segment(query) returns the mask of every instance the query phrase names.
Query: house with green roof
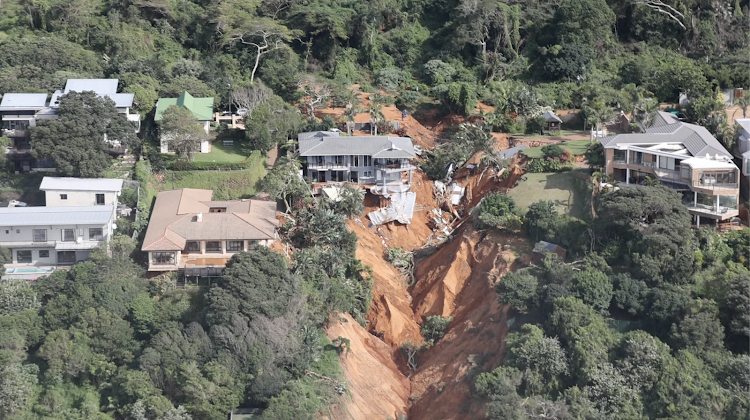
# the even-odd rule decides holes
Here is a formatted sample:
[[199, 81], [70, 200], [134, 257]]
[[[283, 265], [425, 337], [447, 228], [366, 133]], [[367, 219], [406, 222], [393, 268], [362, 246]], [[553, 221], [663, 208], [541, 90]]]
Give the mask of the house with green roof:
[[[213, 112], [214, 98], [195, 98], [186, 91], [177, 98], [159, 98], [156, 106], [155, 117], [155, 121], [161, 121], [163, 117], [163, 113], [171, 106], [178, 106], [190, 110], [207, 133], [209, 132], [210, 124], [213, 118]], [[169, 149], [169, 139], [161, 135], [161, 153], [172, 153]], [[210, 153], [209, 141], [202, 141], [200, 149], [200, 153]]]

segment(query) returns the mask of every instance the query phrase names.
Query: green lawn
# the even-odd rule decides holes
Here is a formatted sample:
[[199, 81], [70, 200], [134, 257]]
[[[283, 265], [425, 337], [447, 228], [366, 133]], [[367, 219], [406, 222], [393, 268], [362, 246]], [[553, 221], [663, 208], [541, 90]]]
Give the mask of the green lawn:
[[[563, 142], [559, 144], [561, 147], [574, 155], [583, 155], [587, 149], [590, 143], [590, 140], [573, 140], [569, 141]], [[521, 153], [530, 158], [539, 158], [543, 157], [541, 147], [530, 148], [524, 149]]]
[[213, 198], [218, 200], [229, 199], [249, 198], [257, 194], [260, 189], [260, 182], [265, 175], [266, 167], [266, 159], [256, 150], [250, 155], [249, 160], [254, 161], [250, 169], [239, 171], [166, 171], [164, 178], [159, 189], [164, 190], [184, 188], [209, 189], [214, 190]]
[[576, 180], [585, 178], [586, 170], [573, 170], [573, 171], [554, 173], [528, 173], [524, 175], [517, 186], [508, 191], [508, 195], [514, 199], [517, 207], [525, 212], [530, 205], [541, 200], [549, 200], [555, 203], [557, 211], [562, 214], [568, 214], [575, 217], [582, 217], [585, 210], [583, 208], [589, 201], [580, 188], [576, 188]]
[[247, 142], [241, 142], [234, 140], [234, 147], [225, 147], [221, 140], [216, 140], [212, 144], [210, 153], [196, 153], [194, 156], [194, 161], [213, 162], [230, 162], [228, 163], [240, 162], [246, 159], [253, 151], [248, 147]]

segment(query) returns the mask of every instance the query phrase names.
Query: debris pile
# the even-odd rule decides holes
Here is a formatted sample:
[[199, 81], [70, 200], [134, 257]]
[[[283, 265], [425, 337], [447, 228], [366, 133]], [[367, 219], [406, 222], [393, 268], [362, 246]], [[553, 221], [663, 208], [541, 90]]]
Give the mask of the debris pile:
[[393, 221], [397, 221], [403, 224], [409, 224], [414, 214], [416, 199], [416, 192], [398, 192], [392, 194], [390, 205], [368, 213], [368, 217], [375, 226]]

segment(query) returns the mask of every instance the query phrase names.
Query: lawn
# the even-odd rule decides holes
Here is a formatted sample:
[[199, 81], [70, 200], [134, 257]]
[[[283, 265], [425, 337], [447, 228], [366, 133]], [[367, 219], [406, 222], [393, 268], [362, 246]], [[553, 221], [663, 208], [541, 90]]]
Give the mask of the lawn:
[[582, 217], [585, 213], [589, 201], [582, 188], [576, 186], [576, 182], [585, 178], [586, 170], [573, 170], [573, 171], [554, 173], [528, 173], [523, 176], [516, 187], [508, 191], [508, 195], [514, 199], [517, 207], [525, 212], [530, 205], [541, 200], [549, 200], [555, 203], [557, 211], [562, 214], [568, 214], [575, 217]]
[[222, 141], [216, 141], [211, 144], [211, 153], [196, 153], [194, 156], [194, 161], [203, 162], [230, 162], [228, 163], [240, 162], [246, 159], [253, 152], [248, 146], [247, 142], [234, 141], [234, 146], [224, 146]]
[[[563, 142], [559, 144], [561, 147], [574, 155], [583, 155], [587, 149], [590, 143], [590, 140], [573, 140], [569, 141]], [[541, 147], [534, 147], [530, 148], [524, 149], [521, 153], [530, 158], [539, 158], [543, 157]]]
[[166, 171], [163, 181], [159, 187], [160, 190], [164, 190], [185, 188], [210, 189], [214, 190], [213, 198], [217, 200], [247, 198], [254, 196], [260, 191], [260, 182], [265, 175], [266, 167], [266, 159], [256, 150], [247, 159], [254, 161], [250, 169], [238, 171]]

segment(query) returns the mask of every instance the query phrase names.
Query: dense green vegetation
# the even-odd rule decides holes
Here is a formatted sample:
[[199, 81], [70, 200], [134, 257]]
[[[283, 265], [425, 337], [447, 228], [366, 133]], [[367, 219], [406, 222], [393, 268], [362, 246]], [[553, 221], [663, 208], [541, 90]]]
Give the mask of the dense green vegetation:
[[[135, 93], [134, 111], [143, 115], [142, 143], [114, 116], [112, 104], [80, 93], [63, 98], [59, 121], [46, 123], [31, 131], [35, 156], [52, 159], [65, 175], [100, 176], [111, 163], [100, 142], [104, 135], [142, 153], [133, 177], [141, 182], [139, 216], [132, 226], [142, 234], [157, 188], [212, 188], [216, 199], [249, 197], [264, 189], [272, 198], [284, 201], [292, 219], [282, 232], [299, 250], [291, 263], [266, 250], [234, 257], [224, 278], [208, 293], [169, 290], [161, 280], [146, 281], [129, 256], [134, 245], [119, 237], [112, 259], [98, 252], [93, 259], [32, 284], [7, 283], [0, 290], [0, 418], [42, 419], [220, 419], [234, 406], [266, 406], [265, 418], [310, 419], [344, 389], [337, 379], [336, 347], [329, 345], [320, 330], [330, 310], [346, 311], [363, 321], [371, 300], [368, 271], [353, 257], [357, 239], [345, 229], [344, 217], [362, 212], [360, 194], [347, 188], [342, 203], [311, 203], [308, 185], [297, 176], [300, 163], [294, 154], [284, 155], [264, 179], [266, 151], [305, 130], [347, 129], [361, 103], [349, 86], [356, 83], [374, 99], [369, 111], [379, 133], [390, 129], [379, 107], [392, 102], [419, 118], [429, 112], [475, 114], [479, 100], [496, 108], [481, 121], [450, 129], [422, 167], [432, 179], [443, 179], [448, 163], [462, 163], [477, 151], [485, 152], [485, 162], [502, 168], [490, 131], [537, 133], [541, 114], [550, 109], [577, 108], [583, 112], [574, 129], [596, 127], [609, 119], [615, 106], [645, 119], [660, 101], [676, 102], [681, 91], [692, 101], [684, 111], [690, 120], [706, 125], [727, 146], [733, 140], [716, 89], [748, 86], [749, 0], [564, 0], [549, 2], [530, 0], [209, 0], [116, 2], [99, 0], [2, 0], [0, 6], [0, 92], [54, 92], [69, 78], [119, 78], [121, 91]], [[646, 188], [603, 195], [597, 204], [597, 220], [580, 220], [557, 212], [553, 203], [516, 203], [499, 195], [488, 196], [476, 214], [479, 224], [527, 230], [532, 237], [560, 244], [585, 265], [553, 262], [514, 274], [501, 283], [501, 297], [521, 312], [546, 316], [540, 327], [527, 326], [509, 336], [507, 365], [478, 378], [476, 392], [489, 399], [488, 415], [511, 419], [549, 411], [581, 418], [742, 418], [746, 414], [748, 312], [747, 231], [719, 236], [709, 230], [693, 234], [680, 200], [667, 190]], [[153, 150], [157, 132], [152, 120], [158, 97], [176, 97], [186, 91], [197, 97], [215, 97], [216, 110], [247, 109], [245, 137], [235, 141], [248, 159], [218, 154], [173, 166]], [[38, 178], [2, 174], [0, 192], [19, 192], [38, 187]], [[339, 120], [308, 118], [327, 104], [347, 109]], [[438, 341], [449, 320], [433, 318], [424, 328], [431, 341]], [[562, 155], [535, 163], [540, 171], [567, 169]], [[608, 319], [630, 322], [627, 333], [608, 328]], [[180, 147], [183, 157], [192, 157], [196, 138]], [[170, 130], [186, 135], [178, 114]], [[217, 169], [221, 159], [231, 173], [190, 169]], [[312, 373], [332, 380], [315, 382]]]
[[223, 274], [209, 290], [176, 290], [170, 278], [143, 279], [143, 270], [128, 257], [136, 245], [128, 237], [116, 236], [110, 244], [113, 254], [110, 258], [104, 249], [97, 249], [90, 260], [36, 281], [4, 281], [0, 287], [0, 417], [24, 419], [225, 419], [230, 409], [240, 406], [267, 407], [263, 419], [312, 419], [346, 391], [338, 364], [338, 351], [321, 330], [331, 312], [349, 312], [362, 323], [370, 305], [371, 295], [368, 269], [355, 259], [356, 237], [345, 228], [345, 218], [326, 210], [306, 210], [294, 216], [299, 223], [284, 227], [285, 235], [299, 249], [291, 265], [284, 256], [263, 246], [234, 256]]
[[[720, 234], [708, 227], [692, 233], [689, 216], [677, 193], [663, 187], [625, 188], [597, 196], [597, 218], [587, 222], [557, 214], [554, 203], [545, 200], [530, 206], [524, 221], [532, 240], [542, 239], [563, 244], [577, 260], [568, 264], [549, 253], [542, 264], [510, 273], [498, 281], [497, 290], [500, 302], [510, 304], [528, 322], [508, 335], [503, 366], [476, 377], [475, 393], [488, 399], [487, 416], [493, 419], [528, 419], [546, 413], [546, 418], [569, 419], [620, 419], [651, 418], [710, 419], [746, 419], [750, 413], [748, 344], [750, 340], [750, 272], [746, 266], [750, 258], [750, 229]], [[580, 241], [574, 241], [576, 231]]]

